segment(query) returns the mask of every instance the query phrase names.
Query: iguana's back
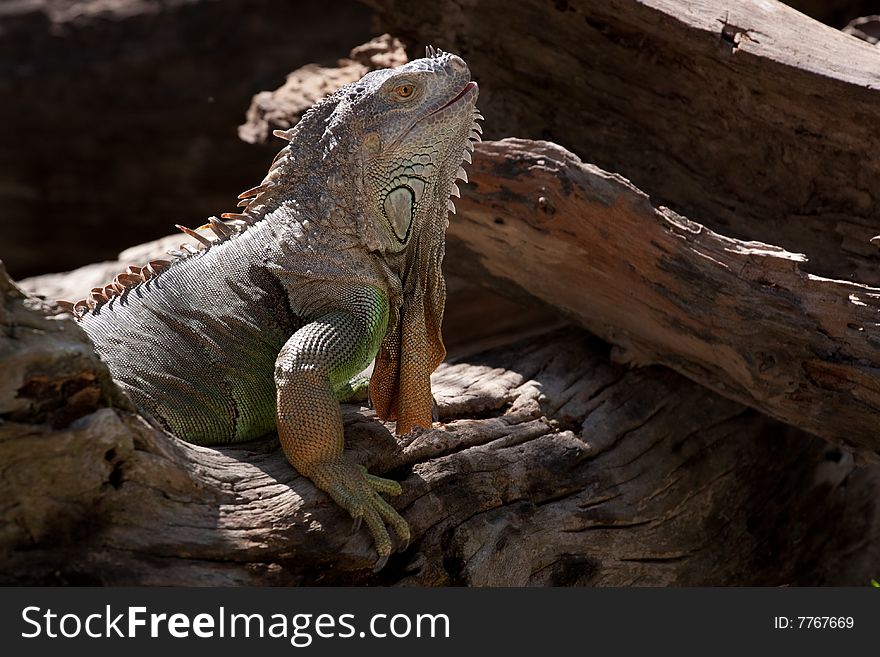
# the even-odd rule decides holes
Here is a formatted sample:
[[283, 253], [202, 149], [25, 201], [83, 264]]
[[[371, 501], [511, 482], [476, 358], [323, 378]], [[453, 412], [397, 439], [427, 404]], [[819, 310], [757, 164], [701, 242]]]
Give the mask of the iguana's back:
[[82, 324], [114, 376], [141, 409], [178, 435], [202, 444], [252, 439], [275, 430], [275, 387], [272, 368], [283, 344], [302, 323], [291, 310], [286, 290], [265, 263], [267, 249], [273, 251], [267, 226], [258, 225], [200, 253], [177, 261], [161, 275], [131, 289], [83, 317]]

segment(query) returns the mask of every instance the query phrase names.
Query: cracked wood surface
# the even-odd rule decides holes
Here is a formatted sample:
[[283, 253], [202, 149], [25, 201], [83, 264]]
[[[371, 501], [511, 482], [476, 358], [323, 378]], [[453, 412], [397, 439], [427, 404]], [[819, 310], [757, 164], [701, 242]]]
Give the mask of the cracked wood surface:
[[[32, 298], [27, 300], [6, 283], [0, 349], [8, 375], [2, 402], [17, 396], [17, 413], [0, 418], [0, 528], [0, 570], [6, 583], [245, 585], [265, 584], [508, 585], [749, 584], [863, 584], [878, 558], [877, 469], [855, 467], [850, 455], [725, 399], [663, 368], [629, 369], [609, 362], [609, 347], [574, 326], [524, 337], [489, 335], [498, 346], [475, 354], [464, 349], [436, 372], [433, 383], [443, 423], [399, 441], [367, 408], [344, 407], [348, 446], [356, 459], [403, 482], [404, 494], [393, 502], [412, 526], [414, 541], [379, 573], [370, 572], [375, 557], [365, 532], [351, 533], [351, 520], [288, 465], [274, 438], [218, 449], [186, 444], [155, 430], [105, 394], [73, 414], [48, 415], [40, 410], [67, 399], [60, 384], [75, 371], [102, 371], [100, 363], [73, 349], [68, 362], [56, 343], [83, 339], [73, 320], [46, 316], [52, 308]], [[461, 319], [475, 339], [474, 324], [488, 326], [506, 308], [485, 298], [475, 305], [490, 314], [475, 319], [473, 307], [457, 317], [454, 303], [463, 283], [452, 288], [449, 330], [455, 333]], [[44, 379], [40, 401], [26, 397], [36, 372]]]
[[858, 449], [861, 456], [876, 463], [880, 445], [877, 423], [880, 405], [880, 288], [810, 275], [802, 270], [805, 257], [769, 244], [731, 239], [662, 207], [655, 208], [647, 196], [622, 177], [602, 171], [553, 143], [509, 139], [479, 144], [455, 220], [449, 224], [448, 270], [511, 294], [517, 293], [538, 298], [618, 347], [615, 358], [630, 364], [663, 364], [708, 387], [809, 432]]

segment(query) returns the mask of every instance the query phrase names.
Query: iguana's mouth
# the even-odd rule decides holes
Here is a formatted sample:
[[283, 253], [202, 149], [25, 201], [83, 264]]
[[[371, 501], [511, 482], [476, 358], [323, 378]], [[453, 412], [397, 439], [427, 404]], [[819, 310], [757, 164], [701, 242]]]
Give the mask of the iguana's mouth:
[[436, 110], [430, 113], [428, 116], [435, 114], [451, 106], [456, 103], [468, 94], [472, 90], [477, 89], [477, 83], [473, 81], [469, 81], [459, 93], [445, 104]]
[[398, 144], [424, 120], [456, 104], [466, 97], [474, 96], [478, 91], [478, 86], [476, 82], [470, 80], [453, 98], [437, 109], [419, 118], [403, 133], [393, 141], [390, 147], [394, 147]]

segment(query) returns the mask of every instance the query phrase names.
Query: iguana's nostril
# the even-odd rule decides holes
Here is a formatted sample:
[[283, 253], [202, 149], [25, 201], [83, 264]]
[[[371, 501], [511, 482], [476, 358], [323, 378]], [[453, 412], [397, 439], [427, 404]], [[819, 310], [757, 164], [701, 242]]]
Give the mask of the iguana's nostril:
[[466, 64], [463, 59], [455, 55], [450, 55], [448, 60], [448, 64], [451, 68], [453, 72], [460, 73], [465, 72], [468, 68]]

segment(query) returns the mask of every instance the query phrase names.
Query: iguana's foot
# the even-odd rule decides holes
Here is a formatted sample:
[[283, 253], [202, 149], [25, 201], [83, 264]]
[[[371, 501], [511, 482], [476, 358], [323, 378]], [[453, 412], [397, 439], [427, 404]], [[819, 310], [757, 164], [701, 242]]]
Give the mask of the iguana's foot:
[[380, 558], [378, 563], [383, 565], [393, 550], [393, 543], [386, 527], [391, 526], [404, 548], [409, 543], [410, 531], [407, 523], [388, 502], [378, 494], [383, 493], [397, 497], [402, 491], [400, 484], [395, 481], [369, 474], [364, 466], [352, 463], [343, 457], [314, 465], [307, 474], [317, 487], [327, 492], [335, 502], [350, 513], [358, 528], [361, 520], [365, 521], [373, 536], [377, 552]]

